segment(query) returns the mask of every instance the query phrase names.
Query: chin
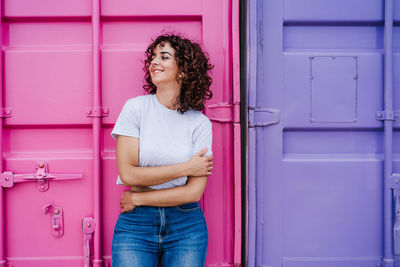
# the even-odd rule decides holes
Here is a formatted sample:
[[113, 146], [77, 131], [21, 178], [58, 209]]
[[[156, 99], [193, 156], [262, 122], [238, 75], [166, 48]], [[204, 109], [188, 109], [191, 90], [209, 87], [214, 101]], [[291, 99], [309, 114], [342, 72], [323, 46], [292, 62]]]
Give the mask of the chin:
[[152, 79], [152, 83], [156, 86], [158, 86], [160, 84], [159, 81], [155, 80]]
[[151, 79], [152, 83], [156, 85], [158, 83], [158, 79], [151, 77]]

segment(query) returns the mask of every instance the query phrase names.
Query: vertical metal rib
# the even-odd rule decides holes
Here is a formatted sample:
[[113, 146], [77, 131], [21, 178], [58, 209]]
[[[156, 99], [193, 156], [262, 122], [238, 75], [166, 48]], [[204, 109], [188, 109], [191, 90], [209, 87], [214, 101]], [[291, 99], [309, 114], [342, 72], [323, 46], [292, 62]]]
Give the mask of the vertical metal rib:
[[[4, 190], [2, 186], [0, 186], [0, 266], [6, 266], [5, 253], [5, 218], [4, 209], [5, 211], [4, 202]], [[2, 136], [3, 132], [3, 120], [4, 119], [0, 118], [0, 173], [4, 172], [3, 159], [3, 140]], [[0, 91], [0, 108], [3, 108], [3, 70], [3, 65], [2, 50], [0, 50], [0, 86], [1, 84]], [[0, 48], [2, 48], [2, 32], [3, 34], [2, 27], [2, 16], [3, 12], [2, 9], [3, 5], [0, 0]]]
[[[384, 266], [389, 267], [393, 267], [393, 245], [392, 226], [393, 228], [392, 217], [393, 212], [392, 203], [392, 190], [390, 186], [390, 181], [392, 173], [392, 149], [393, 127], [393, 120], [385, 120], [384, 123], [384, 260]], [[393, 88], [392, 65], [392, 43], [393, 21], [393, 0], [385, 0], [385, 20], [384, 43], [384, 100], [384, 104], [385, 112], [393, 112]]]
[[[248, 204], [248, 216], [247, 220], [248, 232], [247, 238], [248, 242], [247, 247], [247, 266], [256, 266], [256, 253], [257, 249], [256, 242], [257, 216], [256, 206], [257, 208], [256, 189], [256, 128], [248, 128], [248, 200], [247, 198]], [[257, 31], [255, 30], [259, 21], [258, 16], [252, 14], [256, 14], [258, 0], [246, 0], [247, 8], [246, 18], [247, 24], [247, 56], [246, 60], [247, 76], [247, 107], [255, 107], [256, 105], [257, 78], [258, 38]], [[250, 118], [247, 119], [250, 123]]]
[[[100, 141], [101, 121], [101, 117], [93, 117], [93, 126], [92, 130], [93, 138], [93, 164], [94, 208], [94, 216], [96, 224], [94, 235], [94, 251], [93, 266], [102, 266], [102, 257], [101, 253], [102, 249], [101, 244], [101, 236], [102, 222], [100, 190], [101, 188], [101, 162]], [[100, 52], [100, 0], [93, 0], [92, 5], [92, 40], [93, 44], [92, 48], [93, 68], [93, 107], [101, 107], [100, 69], [101, 71]]]
[[[241, 218], [242, 211], [241, 202], [242, 202], [241, 195], [241, 154], [240, 152], [241, 146], [240, 142], [241, 138], [241, 131], [240, 122], [232, 122], [233, 127], [234, 143], [233, 145], [234, 153], [233, 159], [234, 163], [234, 201], [234, 264], [238, 266], [241, 262], [242, 227]], [[240, 49], [239, 42], [240, 38], [239, 33], [239, 0], [233, 0], [231, 3], [231, 8], [232, 12], [231, 16], [232, 30], [232, 63], [233, 81], [232, 85], [233, 89], [233, 104], [240, 104], [241, 99], [240, 90], [240, 60], [239, 55]], [[236, 121], [237, 117], [233, 119]]]

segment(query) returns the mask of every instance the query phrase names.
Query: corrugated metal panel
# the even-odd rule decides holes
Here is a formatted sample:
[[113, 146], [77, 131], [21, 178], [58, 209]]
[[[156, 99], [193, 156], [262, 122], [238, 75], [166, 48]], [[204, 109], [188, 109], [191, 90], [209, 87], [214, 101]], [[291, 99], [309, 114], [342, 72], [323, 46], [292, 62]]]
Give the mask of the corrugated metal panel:
[[[2, 171], [11, 171], [18, 174], [46, 171], [57, 177], [68, 177], [68, 180], [53, 180], [46, 184], [38, 182], [20, 182], [8, 189], [4, 178], [1, 193], [2, 235], [0, 262], [20, 266], [84, 266], [84, 241], [94, 230], [91, 259], [94, 266], [110, 265], [112, 232], [119, 212], [119, 196], [123, 189], [116, 185], [115, 143], [109, 134], [123, 104], [127, 99], [143, 93], [142, 84], [143, 80], [142, 63], [144, 51], [151, 39], [162, 32], [179, 32], [202, 43], [215, 66], [213, 73], [213, 86], [214, 98], [208, 104], [206, 113], [213, 121], [215, 167], [202, 200], [210, 236], [207, 266], [232, 266], [240, 264], [241, 225], [240, 214], [240, 138], [237, 108], [240, 104], [238, 81], [238, 1], [152, 1], [151, 5], [140, 1], [44, 1], [4, 1], [2, 23], [3, 71], [3, 91], [1, 103], [13, 113], [9, 116], [3, 111], [5, 117], [1, 122], [2, 148], [5, 165], [0, 165]], [[82, 230], [82, 221], [86, 217], [85, 224], [85, 235]], [[105, 107], [99, 111], [95, 107]], [[87, 112], [92, 107], [92, 114]]]
[[[249, 233], [248, 266], [288, 266], [292, 267], [313, 266], [375, 266], [382, 263], [384, 243], [383, 225], [383, 122], [376, 119], [375, 113], [384, 109], [383, 103], [384, 51], [384, 1], [378, 1], [272, 1], [249, 0], [248, 5], [248, 69], [249, 145]], [[393, 143], [394, 171], [399, 169], [399, 134], [395, 130]], [[394, 77], [394, 109], [399, 110], [399, 80]], [[398, 14], [395, 13], [395, 26], [393, 32], [393, 48], [398, 49]], [[398, 51], [394, 50], [394, 74], [398, 66]], [[257, 123], [265, 125], [257, 128]]]

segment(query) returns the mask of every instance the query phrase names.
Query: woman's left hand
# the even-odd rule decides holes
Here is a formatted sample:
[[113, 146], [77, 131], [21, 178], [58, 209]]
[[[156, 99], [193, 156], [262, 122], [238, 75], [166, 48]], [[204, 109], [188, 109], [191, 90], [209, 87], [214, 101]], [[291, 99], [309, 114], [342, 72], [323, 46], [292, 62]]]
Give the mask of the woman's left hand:
[[125, 213], [126, 212], [132, 210], [136, 208], [136, 205], [134, 204], [133, 197], [134, 192], [130, 191], [125, 191], [121, 196], [120, 205], [121, 209], [121, 213]]

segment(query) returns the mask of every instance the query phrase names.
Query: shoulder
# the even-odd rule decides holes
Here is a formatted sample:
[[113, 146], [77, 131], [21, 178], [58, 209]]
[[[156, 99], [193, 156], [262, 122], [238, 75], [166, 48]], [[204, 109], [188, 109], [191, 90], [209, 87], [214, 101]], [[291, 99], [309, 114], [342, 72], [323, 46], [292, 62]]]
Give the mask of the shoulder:
[[200, 113], [199, 117], [199, 121], [200, 125], [202, 125], [204, 127], [208, 128], [212, 128], [212, 123], [209, 118], [205, 115], [203, 113], [199, 112]]
[[194, 110], [190, 110], [185, 113], [188, 117], [189, 117], [194, 121], [199, 124], [210, 124], [211, 126], [211, 122], [209, 118], [201, 112], [199, 111]]
[[201, 149], [205, 147], [209, 147], [209, 151], [207, 153], [207, 155], [213, 154], [212, 153], [211, 149], [212, 145], [212, 124], [209, 118], [202, 113], [200, 112], [196, 112], [195, 117], [196, 115], [195, 127], [192, 136], [193, 143], [201, 146], [203, 147], [198, 147]]
[[149, 99], [153, 96], [151, 95], [141, 95], [134, 97], [127, 100], [126, 103], [126, 104], [133, 105], [141, 104], [147, 101], [149, 101]]
[[132, 109], [134, 110], [139, 109], [146, 105], [149, 100], [151, 99], [152, 95], [141, 95], [129, 99], [126, 101], [125, 106], [128, 109]]
[[195, 127], [195, 131], [211, 131], [212, 127], [212, 123], [208, 117], [202, 113], [203, 112], [193, 110], [189, 110], [188, 112], [187, 110], [188, 116], [189, 116], [192, 123]]

